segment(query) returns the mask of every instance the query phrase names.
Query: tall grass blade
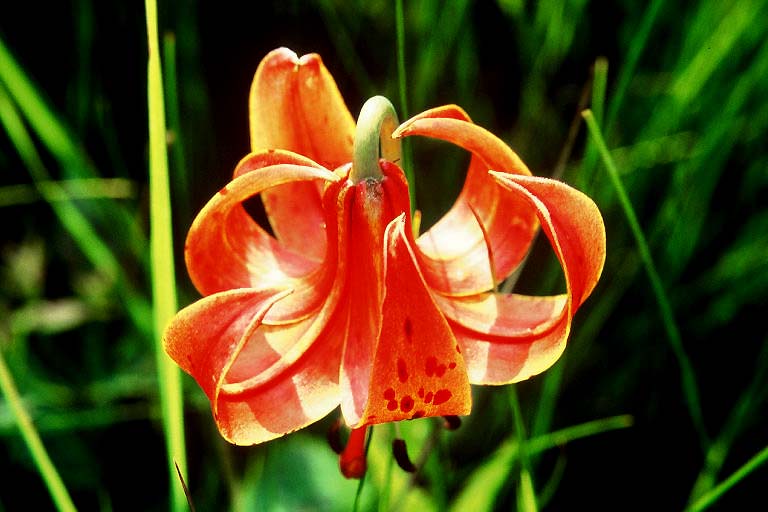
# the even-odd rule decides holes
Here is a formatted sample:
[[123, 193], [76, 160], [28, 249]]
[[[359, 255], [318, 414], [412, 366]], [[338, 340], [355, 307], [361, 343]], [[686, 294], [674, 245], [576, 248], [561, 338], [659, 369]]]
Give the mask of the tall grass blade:
[[698, 387], [693, 367], [684, 349], [680, 333], [678, 329], [670, 303], [660, 277], [657, 271], [646, 240], [630, 200], [619, 177], [618, 171], [603, 138], [601, 131], [591, 111], [587, 110], [582, 113], [590, 134], [596, 144], [625, 215], [631, 231], [635, 239], [639, 254], [651, 284], [661, 315], [663, 324], [668, 340], [680, 366], [682, 386], [691, 419], [699, 437], [702, 449], [707, 450], [710, 441], [705, 429], [701, 408]]
[[183, 417], [183, 407], [180, 371], [164, 352], [162, 342], [162, 335], [166, 325], [177, 311], [177, 305], [173, 251], [169, 177], [166, 144], [166, 127], [157, 18], [157, 6], [154, 0], [145, 1], [149, 54], [148, 71], [149, 147], [150, 215], [150, 243], [156, 363], [158, 371], [163, 422], [166, 442], [169, 483], [172, 490], [172, 509], [179, 512], [187, 509], [187, 499], [183, 487], [177, 484], [179, 476], [186, 482], [187, 469]]

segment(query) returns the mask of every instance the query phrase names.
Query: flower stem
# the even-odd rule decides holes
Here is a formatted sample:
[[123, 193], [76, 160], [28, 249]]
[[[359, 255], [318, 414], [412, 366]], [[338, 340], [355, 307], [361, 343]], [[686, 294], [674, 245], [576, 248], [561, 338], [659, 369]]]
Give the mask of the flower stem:
[[366, 101], [362, 108], [358, 118], [353, 151], [353, 163], [349, 178], [354, 184], [366, 179], [381, 179], [382, 175], [379, 166], [379, 157], [394, 162], [398, 162], [401, 158], [401, 144], [399, 139], [393, 139], [391, 135], [398, 124], [398, 119], [394, 108], [390, 101], [382, 96], [375, 96]]

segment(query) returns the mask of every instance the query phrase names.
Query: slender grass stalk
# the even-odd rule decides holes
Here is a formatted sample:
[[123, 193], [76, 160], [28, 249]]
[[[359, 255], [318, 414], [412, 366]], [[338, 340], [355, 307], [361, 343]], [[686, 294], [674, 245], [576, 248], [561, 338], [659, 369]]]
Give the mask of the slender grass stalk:
[[[606, 91], [608, 70], [608, 60], [604, 57], [600, 57], [594, 62], [592, 73], [592, 92], [591, 96], [590, 107], [598, 123], [602, 125]], [[594, 171], [598, 158], [598, 152], [594, 142], [588, 141], [585, 153], [578, 178], [580, 186], [586, 190], [590, 185]]]
[[746, 463], [713, 489], [702, 496], [690, 506], [686, 508], [686, 512], [698, 512], [707, 508], [712, 505], [726, 492], [762, 465], [768, 461], [768, 446], [766, 446]]
[[[395, 0], [395, 21], [396, 27], [397, 49], [398, 87], [399, 92], [400, 114], [401, 118], [405, 120], [410, 118], [408, 103], [405, 46], [405, 19], [402, 0]], [[409, 185], [411, 208], [412, 214], [416, 209], [416, 192], [415, 175], [413, 169], [413, 162], [410, 138], [406, 138], [402, 144], [402, 161], [400, 165], [404, 171], [407, 180]]]
[[517, 500], [518, 504], [518, 510], [528, 512], [536, 512], [538, 509], [535, 492], [527, 443], [527, 436], [519, 401], [516, 385], [509, 385], [509, 399], [514, 419], [515, 436], [518, 444], [518, 456], [520, 463], [520, 477]]
[[186, 511], [187, 501], [183, 486], [179, 485], [178, 475], [188, 482], [183, 419], [183, 404], [180, 371], [165, 353], [162, 344], [162, 334], [167, 323], [177, 311], [172, 235], [170, 195], [166, 141], [166, 128], [157, 17], [157, 8], [155, 0], [145, 0], [149, 54], [148, 67], [149, 149], [150, 211], [150, 243], [156, 360], [158, 373], [163, 423], [166, 440], [168, 474], [172, 497], [172, 511]]
[[59, 474], [50, 458], [32, 421], [24, 406], [1, 350], [0, 353], [0, 387], [5, 400], [8, 405], [35, 464], [43, 479], [58, 510], [64, 512], [73, 512], [77, 510]]
[[166, 33], [163, 38], [163, 68], [165, 103], [168, 116], [168, 124], [169, 132], [173, 136], [169, 138], [171, 155], [171, 171], [174, 176], [174, 193], [180, 208], [177, 215], [183, 218], [189, 218], [189, 182], [188, 169], [182, 131], [178, 92], [177, 53], [176, 36], [172, 33]]
[[636, 243], [640, 257], [642, 261], [655, 295], [669, 343], [680, 365], [682, 386], [691, 419], [698, 434], [701, 446], [704, 451], [708, 448], [710, 441], [705, 429], [701, 408], [698, 388], [693, 367], [683, 347], [681, 336], [676, 323], [672, 309], [661, 279], [657, 271], [646, 240], [630, 200], [619, 177], [618, 171], [603, 138], [598, 124], [590, 110], [586, 110], [582, 113], [591, 136], [596, 144], [615, 190]]

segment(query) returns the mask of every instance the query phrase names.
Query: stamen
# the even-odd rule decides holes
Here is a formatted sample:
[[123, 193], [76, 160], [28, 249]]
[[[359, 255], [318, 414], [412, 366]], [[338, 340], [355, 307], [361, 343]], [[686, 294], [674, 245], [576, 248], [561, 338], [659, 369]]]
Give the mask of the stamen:
[[378, 164], [380, 158], [393, 162], [399, 161], [401, 157], [401, 144], [400, 139], [393, 139], [391, 136], [398, 123], [397, 115], [393, 106], [389, 100], [382, 96], [375, 96], [366, 101], [361, 110], [357, 123], [353, 148], [353, 164], [348, 178], [355, 184], [366, 179], [382, 179], [382, 174]]
[[453, 415], [448, 416], [443, 416], [444, 420], [444, 427], [448, 430], [455, 430], [460, 427], [462, 422], [460, 417]]
[[339, 463], [342, 474], [347, 478], [353, 478], [358, 479], [363, 477], [366, 471], [366, 465], [365, 441], [368, 426], [365, 426], [351, 431], [347, 446], [341, 453]]
[[392, 447], [394, 458], [400, 468], [407, 472], [412, 473], [416, 472], [416, 467], [409, 458], [405, 441], [402, 439], [397, 438], [393, 440]]
[[340, 430], [342, 423], [342, 419], [337, 419], [331, 426], [328, 431], [326, 436], [328, 443], [333, 451], [337, 454], [341, 454], [344, 448], [342, 444], [340, 434]]

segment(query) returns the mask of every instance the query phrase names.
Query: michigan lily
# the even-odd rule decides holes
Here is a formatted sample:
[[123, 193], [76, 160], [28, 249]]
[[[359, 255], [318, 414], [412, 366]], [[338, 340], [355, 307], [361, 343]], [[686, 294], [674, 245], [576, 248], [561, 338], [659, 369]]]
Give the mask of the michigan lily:
[[[179, 312], [164, 332], [165, 351], [198, 382], [210, 400], [216, 423], [224, 439], [239, 445], [259, 444], [312, 424], [340, 406], [341, 415], [353, 432], [340, 464], [346, 476], [360, 476], [364, 470], [363, 440], [368, 425], [425, 417], [467, 415], [471, 409], [470, 385], [497, 385], [521, 381], [548, 369], [564, 351], [574, 314], [596, 286], [605, 258], [605, 231], [600, 213], [589, 197], [559, 181], [534, 176], [513, 150], [490, 132], [478, 126], [457, 106], [443, 106], [419, 114], [399, 126], [390, 103], [378, 96], [365, 104], [356, 124], [331, 76], [316, 53], [300, 57], [283, 47], [268, 54], [256, 70], [249, 99], [251, 152], [238, 163], [232, 180], [216, 193], [195, 219], [186, 240], [185, 255], [190, 278], [203, 298]], [[413, 230], [408, 184], [399, 165], [399, 140], [412, 135], [444, 140], [472, 153], [465, 183], [451, 210], [419, 237]], [[563, 270], [567, 293], [553, 296], [531, 296], [496, 292], [498, 284], [519, 268], [539, 228], [548, 239]], [[242, 203], [257, 195], [261, 196], [272, 231], [267, 231], [248, 214]]]

